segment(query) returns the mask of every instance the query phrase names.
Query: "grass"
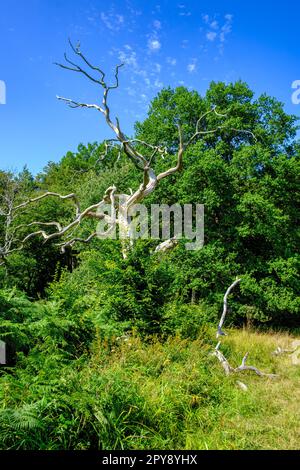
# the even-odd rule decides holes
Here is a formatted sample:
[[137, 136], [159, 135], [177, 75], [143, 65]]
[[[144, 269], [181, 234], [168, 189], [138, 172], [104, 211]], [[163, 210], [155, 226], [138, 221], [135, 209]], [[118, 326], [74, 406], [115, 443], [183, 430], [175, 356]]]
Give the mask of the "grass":
[[[36, 370], [34, 382], [28, 383], [26, 370], [20, 371], [15, 378], [7, 377], [2, 380], [1, 389], [0, 437], [2, 449], [200, 449], [299, 449], [300, 435], [300, 366], [292, 365], [289, 355], [275, 356], [271, 354], [278, 346], [289, 347], [294, 338], [287, 333], [270, 332], [266, 333], [243, 330], [230, 330], [228, 336], [223, 339], [222, 350], [232, 365], [239, 365], [246, 351], [250, 352], [248, 362], [267, 372], [279, 374], [276, 379], [262, 378], [250, 372], [235, 374], [226, 377], [217, 359], [211, 355], [215, 343], [214, 332], [206, 328], [195, 341], [176, 337], [170, 338], [163, 343], [154, 338], [144, 341], [136, 336], [112, 345], [99, 340], [95, 342], [91, 356], [79, 359], [77, 364], [52, 363], [51, 376], [47, 375], [41, 364]], [[248, 386], [248, 391], [242, 390], [237, 383], [238, 379]]]
[[[129, 378], [134, 385], [142, 404], [144, 421], [135, 426], [135, 434], [127, 434], [122, 444], [125, 448], [138, 449], [152, 448], [163, 449], [300, 449], [300, 390], [299, 386], [300, 368], [291, 364], [291, 358], [287, 356], [275, 356], [271, 354], [277, 346], [288, 347], [293, 339], [288, 333], [264, 333], [242, 330], [232, 330], [229, 336], [225, 338], [223, 348], [232, 363], [238, 365], [246, 351], [250, 352], [248, 363], [255, 365], [265, 371], [278, 374], [276, 379], [262, 378], [250, 372], [225, 377], [222, 369], [216, 359], [210, 355], [211, 347], [205, 338], [192, 341], [173, 338], [162, 344], [155, 340], [148, 344], [144, 344], [137, 338], [132, 338], [115, 351], [104, 368], [117, 375]], [[94, 365], [89, 369], [89, 374], [103, 373], [103, 367], [95, 354]], [[248, 391], [242, 390], [237, 383], [238, 379], [247, 385]]]

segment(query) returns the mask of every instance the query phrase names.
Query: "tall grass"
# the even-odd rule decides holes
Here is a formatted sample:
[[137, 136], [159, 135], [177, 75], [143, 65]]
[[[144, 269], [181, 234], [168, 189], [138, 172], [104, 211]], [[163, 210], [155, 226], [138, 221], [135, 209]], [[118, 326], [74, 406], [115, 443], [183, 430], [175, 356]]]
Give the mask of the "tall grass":
[[[233, 365], [238, 364], [246, 351], [250, 351], [249, 362], [264, 370], [279, 374], [277, 379], [261, 378], [250, 373], [246, 373], [225, 377], [220, 365], [210, 353], [214, 346], [213, 332], [205, 330], [195, 341], [173, 337], [162, 343], [157, 338], [150, 338], [145, 342], [135, 335], [111, 345], [100, 340], [94, 342], [92, 353], [70, 364], [63, 364], [59, 361], [51, 363], [52, 371], [47, 377], [42, 364], [36, 369], [35, 378], [28, 384], [28, 375], [34, 371], [20, 368], [16, 375], [4, 375], [1, 380], [0, 405], [0, 440], [2, 449], [296, 449], [300, 447], [300, 392], [299, 388], [300, 368], [292, 365], [288, 356], [272, 356], [272, 352], [278, 345], [287, 346], [292, 339], [288, 334], [278, 333], [271, 334], [234, 330], [225, 339], [223, 348]], [[248, 391], [241, 390], [236, 381], [242, 380], [248, 387]]]

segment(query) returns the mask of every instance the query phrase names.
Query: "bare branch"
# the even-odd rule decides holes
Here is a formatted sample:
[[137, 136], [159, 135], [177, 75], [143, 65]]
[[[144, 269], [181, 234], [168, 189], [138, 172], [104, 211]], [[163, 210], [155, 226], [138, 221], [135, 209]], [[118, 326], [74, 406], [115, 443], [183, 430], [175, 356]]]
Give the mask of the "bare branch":
[[[277, 376], [273, 374], [268, 374], [261, 371], [257, 368], [253, 366], [245, 365], [248, 358], [249, 353], [247, 352], [244, 356], [242, 360], [241, 365], [235, 368], [231, 366], [225, 356], [220, 352], [221, 341], [219, 341], [216, 346], [213, 355], [218, 359], [222, 366], [227, 376], [231, 373], [236, 373], [246, 371], [251, 371], [255, 372], [258, 376], [263, 377], [275, 378]], [[227, 300], [229, 295], [231, 291], [242, 279], [236, 279], [229, 287], [226, 291], [223, 302], [223, 311], [218, 327], [217, 333], [217, 337], [226, 335], [222, 330], [223, 325], [227, 311]]]
[[[66, 53], [65, 52], [64, 57], [66, 62], [72, 66], [72, 67], [59, 63], [54, 62], [56, 63], [54, 64], [64, 69], [70, 70], [72, 71], [81, 73], [93, 82], [98, 84], [102, 86], [106, 86], [102, 79], [98, 80], [93, 77], [78, 65], [73, 62], [67, 57]], [[70, 41], [71, 46], [75, 52], [76, 53], [77, 53], [75, 50]], [[82, 54], [77, 54], [82, 57], [83, 57]]]
[[172, 249], [176, 246], [178, 245], [178, 241], [175, 236], [159, 244], [155, 249], [154, 253], [164, 253]]
[[225, 114], [221, 114], [216, 111], [216, 106], [213, 106], [211, 109], [206, 112], [201, 116], [200, 117], [197, 122], [196, 127], [196, 132], [199, 132], [199, 127], [204, 118], [208, 115], [212, 113], [213, 113], [218, 117], [227, 117], [227, 115]]
[[216, 336], [217, 338], [220, 336], [226, 336], [226, 333], [222, 331], [222, 327], [226, 317], [228, 305], [227, 300], [228, 302], [228, 297], [231, 291], [241, 280], [242, 279], [236, 279], [229, 287], [226, 292], [224, 296], [223, 303], [223, 311], [218, 327]]
[[77, 244], [77, 242], [86, 244], [90, 242], [93, 238], [97, 237], [97, 232], [94, 232], [85, 239], [79, 237], [75, 237], [68, 241], [57, 245], [61, 247], [61, 252], [64, 253], [65, 253], [67, 247], [73, 247], [76, 242]]
[[273, 353], [272, 351], [272, 355], [279, 356], [277, 355], [290, 354], [294, 354], [292, 353], [296, 352], [297, 348], [291, 349], [287, 349], [281, 348], [279, 345]]
[[99, 68], [92, 65], [80, 51], [79, 46], [75, 48], [69, 39], [70, 45], [74, 53], [81, 57], [90, 68], [99, 72], [101, 76], [100, 80], [95, 79], [78, 65], [68, 59], [66, 55], [65, 56], [66, 62], [73, 66], [71, 67], [57, 63], [56, 65], [69, 70], [81, 73], [94, 82], [98, 83], [103, 89], [102, 106], [91, 104], [81, 103], [68, 98], [58, 97], [58, 98], [66, 103], [73, 108], [92, 108], [97, 110], [104, 114], [107, 123], [112, 130], [116, 135], [117, 139], [123, 144], [124, 151], [129, 158], [133, 160], [135, 164], [142, 168], [147, 162], [145, 158], [134, 148], [121, 130], [118, 120], [114, 123], [110, 117], [110, 110], [107, 103], [108, 93], [111, 89], [116, 89], [119, 85], [119, 70], [123, 65], [122, 63], [116, 67], [115, 76], [116, 81], [114, 85], [108, 86], [104, 81], [104, 72]]
[[117, 64], [115, 71], [115, 78], [116, 82], [115, 85], [111, 86], [108, 87], [108, 90], [115, 89], [119, 87], [119, 69], [125, 65], [122, 63], [118, 65]]
[[30, 204], [34, 203], [43, 199], [47, 197], [54, 197], [58, 198], [62, 200], [72, 199], [76, 207], [76, 215], [80, 215], [80, 204], [78, 199], [77, 196], [73, 193], [66, 195], [62, 195], [58, 193], [52, 192], [47, 192], [42, 195], [35, 198], [29, 199], [26, 201], [12, 208], [12, 211], [15, 212], [23, 208], [24, 208]]
[[184, 145], [183, 140], [182, 129], [180, 124], [178, 124], [179, 143], [179, 147], [177, 155], [177, 163], [175, 167], [169, 169], [164, 172], [160, 173], [157, 177], [158, 182], [159, 181], [164, 178], [173, 174], [182, 169], [183, 161], [183, 156], [185, 148]]
[[186, 146], [188, 147], [188, 146], [192, 144], [194, 140], [200, 136], [208, 135], [217, 133], [220, 130], [225, 129], [229, 130], [234, 131], [238, 133], [244, 133], [250, 135], [254, 138], [255, 142], [257, 140], [255, 136], [251, 131], [247, 130], [243, 130], [234, 128], [230, 128], [228, 129], [227, 126], [223, 125], [217, 126], [216, 128], [209, 130], [200, 130], [200, 125], [205, 117], [213, 112], [217, 117], [222, 118], [226, 118], [227, 116], [226, 114], [222, 114], [217, 112], [215, 105], [212, 109], [204, 113], [198, 120], [196, 126], [196, 130], [195, 132], [189, 140]]
[[226, 375], [228, 375], [231, 373], [237, 373], [245, 371], [251, 371], [255, 373], [259, 376], [262, 377], [274, 378], [278, 376], [275, 374], [271, 374], [263, 372], [256, 367], [246, 365], [246, 361], [248, 357], [248, 353], [246, 353], [246, 354], [242, 360], [242, 361], [241, 365], [235, 368], [231, 366], [225, 356], [219, 350], [221, 343], [219, 342], [216, 347], [214, 352], [213, 355], [217, 357], [217, 358], [221, 364], [224, 370]]
[[95, 104], [90, 104], [77, 102], [71, 99], [63, 97], [57, 95], [56, 98], [61, 101], [64, 101], [69, 107], [76, 108], [91, 108], [103, 113], [104, 111], [101, 107]]
[[[112, 226], [114, 226], [117, 220], [116, 217], [114, 194], [116, 190], [115, 186], [111, 186], [106, 191], [102, 200], [95, 204], [91, 205], [81, 212], [77, 196], [74, 193], [63, 196], [58, 193], [48, 192], [40, 196], [28, 200], [23, 203], [16, 206], [12, 209], [12, 213], [18, 210], [47, 197], [56, 197], [63, 200], [72, 199], [76, 207], [76, 214], [74, 219], [67, 225], [63, 227], [58, 221], [48, 222], [43, 222], [35, 221], [28, 224], [23, 224], [16, 227], [15, 232], [21, 228], [27, 227], [28, 228], [36, 225], [44, 228], [28, 234], [22, 241], [14, 240], [15, 243], [19, 242], [19, 246], [15, 247], [12, 247], [12, 243], [8, 244], [5, 248], [0, 250], [0, 255], [1, 259], [5, 259], [6, 256], [16, 251], [20, 251], [24, 246], [26, 242], [34, 237], [41, 236], [44, 240], [44, 242], [66, 235], [72, 230], [78, 227], [82, 219], [91, 217], [104, 220]], [[99, 210], [103, 204], [108, 202], [111, 203], [112, 209], [112, 215], [109, 216]], [[59, 245], [62, 249], [66, 246], [73, 246], [78, 241], [82, 242], [83, 241], [80, 237], [75, 237], [71, 240], [69, 240]], [[44, 229], [48, 227], [55, 227], [56, 231], [49, 233]], [[92, 234], [87, 240], [90, 241], [96, 234]], [[2, 260], [0, 264], [4, 264]]]
[[97, 67], [92, 65], [86, 58], [82, 53], [80, 50], [80, 44], [78, 44], [76, 48], [73, 45], [69, 37], [69, 43], [74, 53], [82, 58], [82, 59], [92, 70], [97, 71], [100, 73], [101, 77], [101, 84], [105, 85], [104, 81], [105, 75], [105, 74], [101, 69]]

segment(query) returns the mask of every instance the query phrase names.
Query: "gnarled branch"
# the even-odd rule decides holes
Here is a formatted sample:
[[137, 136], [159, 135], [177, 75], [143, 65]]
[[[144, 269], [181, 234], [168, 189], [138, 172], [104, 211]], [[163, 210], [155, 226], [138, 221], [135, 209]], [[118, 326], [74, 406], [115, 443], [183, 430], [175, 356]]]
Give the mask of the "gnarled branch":
[[236, 279], [229, 287], [226, 291], [223, 301], [223, 312], [219, 322], [216, 336], [217, 338], [220, 336], [226, 336], [226, 334], [222, 329], [223, 323], [224, 323], [227, 312], [228, 306], [228, 297], [231, 291], [241, 280], [242, 279]]
[[263, 377], [274, 378], [278, 376], [275, 374], [270, 374], [263, 372], [256, 367], [246, 365], [246, 363], [249, 353], [247, 352], [243, 358], [242, 361], [241, 365], [235, 368], [231, 366], [226, 358], [221, 352], [219, 349], [222, 342], [218, 342], [218, 343], [213, 354], [215, 355], [220, 362], [224, 370], [226, 375], [228, 375], [231, 373], [237, 373], [245, 371], [251, 371], [255, 373], [257, 375], [261, 377]]
[[[178, 126], [178, 147], [176, 164], [157, 175], [152, 166], [157, 155], [163, 158], [168, 154], [167, 148], [149, 143], [139, 139], [129, 139], [122, 130], [118, 118], [112, 119], [108, 101], [109, 92], [119, 87], [119, 72], [123, 64], [117, 65], [115, 69], [115, 82], [111, 85], [107, 83], [104, 71], [90, 62], [81, 51], [79, 44], [75, 47], [69, 39], [69, 44], [73, 53], [82, 61], [83, 65], [76, 63], [64, 53], [65, 64], [55, 63], [61, 68], [78, 73], [102, 88], [102, 99], [100, 104], [90, 104], [59, 96], [56, 97], [72, 108], [81, 108], [94, 109], [103, 115], [108, 126], [115, 133], [115, 138], [105, 141], [105, 150], [96, 163], [104, 158], [108, 153], [109, 148], [118, 146], [120, 156], [122, 151], [142, 173], [142, 182], [138, 188], [129, 195], [124, 195], [120, 218], [116, 212], [116, 188], [109, 188], [102, 200], [82, 211], [77, 197], [74, 193], [64, 196], [57, 193], [48, 192], [35, 198], [28, 200], [12, 209], [12, 213], [24, 208], [28, 205], [47, 197], [56, 197], [64, 200], [69, 199], [73, 201], [76, 211], [74, 219], [64, 227], [56, 221], [46, 223], [38, 222], [32, 222], [28, 227], [36, 225], [41, 229], [27, 235], [22, 241], [20, 247], [6, 250], [6, 254], [23, 246], [25, 242], [36, 236], [41, 236], [45, 241], [67, 236], [76, 229], [84, 218], [105, 219], [112, 229], [116, 223], [125, 225], [130, 223], [130, 219], [127, 215], [134, 204], [138, 203], [154, 191], [161, 180], [183, 169], [183, 159], [185, 150], [199, 137], [209, 134], [216, 133], [225, 126], [218, 126], [211, 130], [202, 130], [201, 126], [205, 117], [210, 113], [214, 113], [219, 118], [227, 117], [217, 112], [216, 106], [205, 112], [197, 121], [195, 132], [189, 140], [185, 142], [180, 122]], [[97, 236], [93, 233], [85, 239], [75, 236], [59, 245], [64, 249], [68, 246], [72, 246], [77, 242], [85, 243]], [[102, 214], [100, 208], [103, 203], [111, 204], [113, 217]], [[161, 244], [156, 251], [161, 251], [166, 245]], [[48, 227], [56, 228], [50, 233], [46, 232]], [[248, 131], [240, 131], [248, 133], [252, 134]]]
[[[268, 374], [261, 371], [256, 367], [254, 366], [245, 365], [249, 354], [248, 351], [244, 356], [242, 360], [241, 365], [235, 368], [230, 365], [224, 354], [220, 352], [221, 341], [219, 341], [216, 346], [213, 355], [218, 359], [222, 366], [227, 376], [231, 373], [236, 373], [246, 371], [251, 371], [255, 372], [258, 376], [263, 377], [263, 376], [273, 378], [277, 376], [274, 374]], [[226, 315], [228, 307], [228, 297], [231, 291], [242, 279], [237, 278], [228, 288], [225, 293], [223, 301], [223, 311], [218, 327], [216, 336], [226, 336], [226, 333], [223, 332], [222, 327], [225, 320]]]

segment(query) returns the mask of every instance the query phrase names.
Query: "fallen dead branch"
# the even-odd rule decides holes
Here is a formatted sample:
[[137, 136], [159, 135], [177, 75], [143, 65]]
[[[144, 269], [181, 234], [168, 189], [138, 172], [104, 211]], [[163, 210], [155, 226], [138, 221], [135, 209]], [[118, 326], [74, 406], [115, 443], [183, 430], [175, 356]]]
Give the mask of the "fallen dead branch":
[[[237, 373], [247, 371], [252, 371], [257, 375], [261, 377], [275, 378], [277, 376], [274, 374], [270, 374], [263, 372], [256, 367], [251, 365], [247, 365], [246, 362], [248, 358], [249, 353], [247, 352], [244, 356], [241, 363], [238, 367], [232, 367], [222, 352], [220, 350], [221, 342], [220, 340], [217, 344], [213, 354], [219, 361], [224, 370], [226, 375], [233, 373]], [[228, 309], [228, 297], [233, 288], [239, 283], [241, 282], [241, 279], [236, 279], [229, 287], [226, 291], [224, 296], [223, 303], [223, 310], [222, 315], [219, 322], [217, 330], [216, 337], [219, 338], [219, 336], [228, 336], [222, 329], [226, 316]]]
[[258, 375], [258, 376], [263, 377], [275, 378], [278, 375], [272, 374], [270, 374], [263, 372], [256, 367], [255, 366], [247, 365], [246, 364], [247, 359], [249, 354], [248, 352], [246, 353], [242, 360], [241, 365], [235, 368], [231, 366], [226, 358], [221, 352], [219, 349], [222, 342], [218, 342], [218, 343], [213, 354], [217, 357], [221, 364], [224, 370], [226, 375], [228, 375], [231, 373], [236, 373], [246, 371], [251, 371]]

